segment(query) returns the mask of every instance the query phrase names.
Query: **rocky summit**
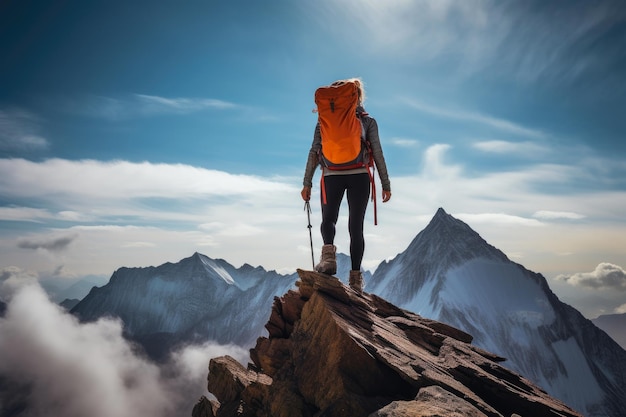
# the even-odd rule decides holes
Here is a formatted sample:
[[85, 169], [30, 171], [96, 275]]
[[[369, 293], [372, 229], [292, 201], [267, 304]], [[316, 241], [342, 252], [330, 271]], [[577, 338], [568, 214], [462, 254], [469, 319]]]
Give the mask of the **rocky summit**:
[[251, 363], [246, 368], [228, 356], [211, 359], [209, 367], [208, 389], [218, 400], [210, 400], [203, 396], [193, 409], [193, 417], [268, 416], [276, 417], [341, 416], [415, 416], [478, 417], [506, 416], [536, 417], [547, 416], [582, 416], [526, 379], [502, 365], [505, 359], [472, 345], [472, 335], [437, 321], [427, 319], [396, 306], [373, 294], [357, 294], [334, 277], [300, 269], [296, 288], [275, 299], [267, 326], [269, 336], [258, 338], [256, 345], [250, 352]]

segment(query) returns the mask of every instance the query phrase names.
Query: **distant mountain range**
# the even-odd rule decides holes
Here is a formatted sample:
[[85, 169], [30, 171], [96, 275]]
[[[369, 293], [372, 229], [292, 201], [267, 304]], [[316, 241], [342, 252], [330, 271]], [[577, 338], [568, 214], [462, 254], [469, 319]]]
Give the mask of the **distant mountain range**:
[[215, 260], [198, 253], [177, 263], [167, 263], [158, 267], [138, 268], [121, 268], [115, 271], [108, 284], [99, 288], [95, 288], [70, 311], [84, 321], [92, 321], [104, 316], [115, 316], [122, 320], [128, 337], [140, 343], [150, 356], [158, 360], [162, 359], [178, 344], [198, 342], [209, 340], [224, 344], [232, 343], [244, 346], [252, 346], [268, 317], [274, 297], [287, 291], [295, 282], [295, 275], [282, 275], [273, 271], [269, 272], [260, 267], [255, 268], [247, 264], [237, 269], [222, 259]]
[[74, 279], [58, 277], [49, 277], [40, 281], [40, 283], [51, 299], [56, 303], [60, 303], [67, 299], [77, 299], [79, 300], [85, 297], [94, 286], [104, 286], [108, 281], [108, 277], [102, 276], [91, 275], [78, 279]]
[[[486, 242], [466, 224], [439, 209], [429, 224], [402, 253], [392, 260], [381, 264], [372, 276], [366, 276], [365, 290], [424, 317], [452, 325], [472, 335], [475, 345], [506, 358], [505, 366], [523, 375], [557, 398], [587, 416], [623, 417], [626, 413], [626, 351], [572, 307], [561, 302], [550, 289], [545, 278], [511, 261], [500, 251]], [[106, 286], [94, 289], [70, 311], [82, 320], [91, 321], [103, 316], [121, 317], [128, 337], [139, 342], [153, 358], [161, 358], [177, 344], [209, 340], [251, 347], [258, 336], [268, 334], [264, 328], [274, 299], [293, 287], [297, 275], [284, 275], [247, 265], [236, 268], [224, 261], [197, 253], [177, 263], [145, 268], [119, 268]], [[338, 277], [345, 281], [350, 260], [344, 255], [339, 257]]]

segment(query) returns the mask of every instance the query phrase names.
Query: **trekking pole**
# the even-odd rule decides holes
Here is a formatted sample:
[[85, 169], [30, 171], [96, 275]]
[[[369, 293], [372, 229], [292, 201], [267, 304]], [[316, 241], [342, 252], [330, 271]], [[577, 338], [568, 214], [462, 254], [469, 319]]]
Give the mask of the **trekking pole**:
[[313, 269], [315, 269], [315, 265], [313, 249], [312, 233], [311, 228], [312, 230], [311, 219], [311, 210], [310, 205], [308, 199], [306, 202], [305, 200], [304, 210], [307, 211], [308, 225], [310, 239], [310, 243], [312, 260]]

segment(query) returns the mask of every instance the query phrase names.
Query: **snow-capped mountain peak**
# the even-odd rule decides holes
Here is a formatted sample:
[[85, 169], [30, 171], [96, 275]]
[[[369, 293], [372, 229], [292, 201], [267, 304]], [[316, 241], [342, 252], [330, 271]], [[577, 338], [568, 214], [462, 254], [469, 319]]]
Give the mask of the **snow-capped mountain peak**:
[[406, 250], [409, 256], [414, 256], [418, 253], [421, 258], [434, 258], [439, 263], [444, 260], [449, 268], [470, 259], [479, 257], [503, 260], [507, 259], [506, 255], [488, 243], [467, 224], [445, 212], [444, 208], [439, 208], [432, 219], [423, 231], [419, 233]]
[[[626, 352], [573, 308], [562, 303], [550, 290], [545, 278], [509, 260], [505, 254], [489, 244], [465, 223], [439, 209], [427, 227], [418, 234], [405, 251], [389, 262], [382, 263], [373, 275], [371, 291], [397, 305], [431, 319], [450, 324], [474, 336], [474, 344], [506, 358], [508, 367], [522, 374], [584, 414], [620, 416], [626, 411], [625, 396]], [[605, 396], [607, 392], [620, 392], [620, 395]]]
[[91, 321], [103, 316], [119, 317], [124, 323], [124, 330], [132, 338], [142, 343], [150, 355], [157, 357], [166, 353], [172, 343], [189, 342], [197, 340], [212, 340], [225, 343], [251, 344], [255, 340], [267, 317], [274, 296], [282, 294], [294, 285], [295, 275], [284, 275], [247, 265], [237, 268], [222, 259], [213, 259], [199, 253], [175, 263], [166, 263], [157, 267], [133, 268], [121, 268], [116, 271], [107, 285], [93, 290], [70, 311], [84, 321]]

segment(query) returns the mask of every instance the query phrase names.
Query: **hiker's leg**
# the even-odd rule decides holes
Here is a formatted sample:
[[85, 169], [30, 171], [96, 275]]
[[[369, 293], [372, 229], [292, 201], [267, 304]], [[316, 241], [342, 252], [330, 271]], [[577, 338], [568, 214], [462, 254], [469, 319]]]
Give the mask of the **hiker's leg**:
[[351, 264], [352, 270], [359, 271], [363, 257], [365, 245], [364, 238], [364, 219], [370, 194], [370, 179], [368, 173], [345, 176], [349, 179], [349, 185], [347, 189], [347, 199], [349, 207], [349, 219], [350, 247]]
[[322, 199], [322, 214], [321, 233], [324, 244], [333, 244], [336, 231], [336, 224], [338, 219], [341, 202], [345, 191], [345, 185], [341, 178], [344, 175], [329, 175], [324, 178], [326, 195], [326, 204], [323, 204], [323, 196]]

